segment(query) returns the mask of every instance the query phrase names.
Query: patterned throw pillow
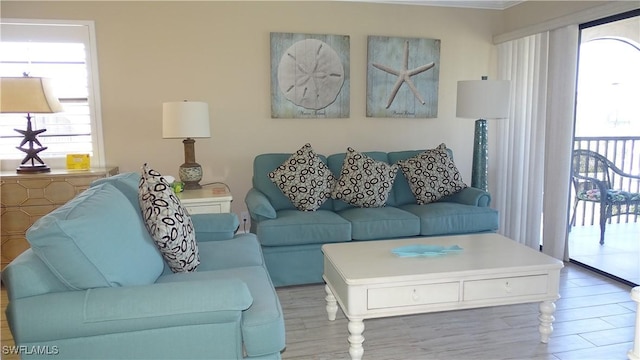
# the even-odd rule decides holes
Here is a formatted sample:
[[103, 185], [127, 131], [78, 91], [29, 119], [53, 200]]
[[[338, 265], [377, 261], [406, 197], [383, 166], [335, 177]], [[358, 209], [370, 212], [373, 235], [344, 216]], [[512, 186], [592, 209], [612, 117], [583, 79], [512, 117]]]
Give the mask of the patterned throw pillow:
[[445, 144], [441, 144], [435, 149], [427, 150], [413, 157], [397, 162], [406, 178], [418, 204], [426, 204], [437, 201], [443, 197], [456, 193], [468, 186], [461, 180], [461, 176], [453, 161], [448, 155]]
[[146, 228], [154, 240], [168, 265], [173, 272], [194, 272], [200, 263], [199, 253], [195, 237], [194, 227], [190, 216], [174, 193], [171, 187], [161, 174], [144, 164], [139, 185], [139, 202]]
[[348, 148], [342, 167], [340, 176], [331, 194], [332, 198], [341, 200], [351, 205], [359, 207], [381, 207], [385, 205], [397, 173], [398, 169], [398, 165], [390, 165], [384, 162], [378, 161], [358, 152], [351, 148]]
[[290, 158], [267, 175], [271, 179], [298, 210], [305, 211], [313, 211], [318, 209], [330, 196], [330, 192], [334, 185], [336, 180], [327, 166], [315, 153], [310, 144], [305, 144], [302, 148], [295, 152]]

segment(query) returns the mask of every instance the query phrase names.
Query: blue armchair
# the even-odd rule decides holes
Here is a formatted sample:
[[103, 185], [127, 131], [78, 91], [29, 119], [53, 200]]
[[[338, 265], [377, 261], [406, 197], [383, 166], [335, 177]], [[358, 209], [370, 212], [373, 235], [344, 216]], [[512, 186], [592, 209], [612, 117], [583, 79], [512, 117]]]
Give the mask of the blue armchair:
[[196, 273], [172, 273], [165, 264], [143, 225], [137, 198], [137, 174], [129, 173], [98, 181], [90, 188], [68, 203], [42, 218], [28, 231], [27, 236], [32, 246], [6, 267], [2, 273], [2, 280], [8, 291], [7, 320], [17, 346], [22, 346], [24, 358], [43, 358], [55, 354], [64, 359], [280, 359], [285, 345], [284, 319], [277, 295], [266, 269], [258, 241], [253, 234], [233, 235], [239, 223], [234, 214], [192, 215], [201, 262]]

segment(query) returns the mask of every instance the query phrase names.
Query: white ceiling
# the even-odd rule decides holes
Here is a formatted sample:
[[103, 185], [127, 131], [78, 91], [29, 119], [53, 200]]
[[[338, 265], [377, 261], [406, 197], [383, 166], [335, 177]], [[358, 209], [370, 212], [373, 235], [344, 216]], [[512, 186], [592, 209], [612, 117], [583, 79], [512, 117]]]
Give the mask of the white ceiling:
[[429, 6], [459, 7], [470, 8], [484, 9], [503, 10], [510, 7], [525, 1], [526, 0], [514, 1], [496, 1], [474, 0], [467, 1], [449, 0], [351, 0], [353, 1], [357, 1], [378, 3], [399, 4], [405, 4]]

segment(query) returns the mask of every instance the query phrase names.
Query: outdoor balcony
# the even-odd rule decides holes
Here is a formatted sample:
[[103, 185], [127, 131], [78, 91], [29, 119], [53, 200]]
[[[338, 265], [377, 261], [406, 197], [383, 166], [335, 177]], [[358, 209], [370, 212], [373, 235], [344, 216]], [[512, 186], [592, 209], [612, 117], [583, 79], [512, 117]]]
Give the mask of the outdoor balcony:
[[[636, 208], [636, 214], [629, 214], [614, 216], [607, 221], [604, 244], [600, 245], [599, 207], [597, 203], [580, 201], [576, 209], [576, 218], [575, 223], [571, 228], [569, 236], [569, 255], [571, 259], [635, 285], [640, 284], [640, 214]], [[587, 149], [600, 153], [606, 157], [627, 174], [640, 175], [640, 137], [575, 137], [574, 149]], [[632, 193], [640, 193], [640, 181], [623, 179], [614, 175], [611, 180], [612, 187]], [[571, 207], [573, 207], [573, 200], [576, 193], [572, 193]]]

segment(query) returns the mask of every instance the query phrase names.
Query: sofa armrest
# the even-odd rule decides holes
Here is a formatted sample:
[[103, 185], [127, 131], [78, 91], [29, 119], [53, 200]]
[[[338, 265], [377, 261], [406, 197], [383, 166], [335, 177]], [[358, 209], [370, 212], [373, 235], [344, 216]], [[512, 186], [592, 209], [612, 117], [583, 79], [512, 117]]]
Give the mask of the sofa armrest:
[[247, 207], [252, 220], [256, 220], [259, 221], [269, 219], [275, 219], [277, 216], [276, 211], [268, 199], [263, 193], [256, 189], [252, 187], [248, 192], [245, 198], [245, 203]]
[[480, 189], [471, 187], [467, 187], [460, 191], [444, 198], [440, 201], [450, 202], [454, 202], [462, 204], [475, 206], [482, 207], [489, 207], [491, 202], [491, 195], [487, 192]]
[[20, 326], [12, 326], [13, 335], [17, 343], [33, 343], [101, 335], [202, 324], [237, 322], [241, 321], [241, 312], [251, 306], [253, 300], [246, 284], [238, 279], [221, 279], [217, 280], [173, 282], [139, 286], [104, 288], [54, 293], [18, 299], [10, 302], [7, 308], [7, 318], [9, 322]]
[[220, 213], [218, 214], [197, 214], [191, 215], [192, 221], [195, 229], [197, 241], [199, 242], [217, 240], [225, 240], [233, 238], [236, 230], [238, 229], [239, 223], [237, 216], [233, 213]]

